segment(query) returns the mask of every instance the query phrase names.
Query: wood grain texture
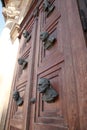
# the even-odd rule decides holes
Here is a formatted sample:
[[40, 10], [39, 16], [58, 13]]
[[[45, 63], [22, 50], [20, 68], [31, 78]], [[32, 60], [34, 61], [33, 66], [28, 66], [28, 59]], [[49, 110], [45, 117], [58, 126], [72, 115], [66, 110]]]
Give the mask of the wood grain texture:
[[[56, 0], [50, 0], [51, 4], [54, 4], [55, 8], [51, 14], [47, 18], [43, 8], [43, 0], [35, 1], [25, 17], [21, 25], [20, 36], [19, 34], [20, 42], [18, 56], [24, 58], [28, 60], [28, 66], [23, 72], [16, 62], [16, 68], [12, 86], [10, 104], [9, 102], [9, 107], [7, 121], [5, 130], [62, 130], [86, 130], [87, 122], [87, 58], [86, 54], [87, 50], [86, 46], [86, 42], [83, 31], [78, 8], [78, 3], [74, 0], [68, 0], [64, 1]], [[58, 92], [59, 96], [55, 101], [51, 103], [47, 103], [42, 100], [42, 95], [38, 91], [38, 80], [41, 78], [46, 78], [50, 80], [52, 87]], [[44, 49], [43, 43], [40, 38], [40, 33], [44, 31], [48, 31], [50, 37], [56, 37], [56, 42], [52, 47], [47, 50]], [[24, 100], [24, 105], [18, 108], [12, 98], [13, 90], [16, 89], [19, 91]], [[31, 34], [31, 38], [29, 42], [25, 45], [25, 40], [22, 34], [24, 29], [28, 30]], [[39, 12], [38, 16], [34, 16], [33, 14], [37, 8], [38, 6]], [[36, 101], [33, 105], [30, 101], [31, 98], [36, 98]]]

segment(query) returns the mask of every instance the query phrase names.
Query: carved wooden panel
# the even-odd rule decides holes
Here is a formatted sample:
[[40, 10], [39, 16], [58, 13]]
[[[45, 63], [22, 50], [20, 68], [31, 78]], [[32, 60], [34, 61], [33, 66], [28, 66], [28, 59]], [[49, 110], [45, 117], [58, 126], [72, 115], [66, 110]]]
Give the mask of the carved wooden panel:
[[[79, 15], [76, 1], [72, 0], [68, 0], [64, 1], [60, 0], [42, 0], [38, 1], [34, 0], [31, 8], [25, 18], [21, 26], [23, 26], [20, 33], [21, 37], [19, 49], [19, 53], [18, 58], [22, 58], [28, 61], [28, 65], [24, 70], [17, 62], [16, 74], [13, 84], [13, 88], [11, 94], [11, 99], [10, 108], [8, 114], [7, 125], [5, 130], [86, 130], [86, 91], [84, 91], [86, 83], [84, 69], [86, 73], [85, 59], [84, 56], [86, 51], [84, 48], [83, 37], [81, 31], [80, 19]], [[45, 78], [49, 80], [52, 88], [56, 91], [58, 95], [54, 101], [50, 102], [46, 102], [43, 98], [44, 93], [40, 93], [38, 86], [38, 82], [40, 78]], [[22, 97], [24, 102], [21, 106], [17, 106], [16, 102], [13, 100], [12, 95], [14, 90], [16, 90], [20, 93], [20, 97]], [[43, 8], [43, 3], [45, 2], [49, 5], [49, 9], [52, 5], [54, 8], [51, 13], [47, 17], [47, 12]], [[25, 28], [31, 35], [30, 41], [26, 42], [26, 38], [21, 34]], [[54, 44], [50, 47], [46, 49], [43, 44], [46, 42], [48, 43], [52, 41], [52, 37], [56, 38]], [[44, 42], [40, 37], [42, 32], [48, 32], [49, 36], [48, 35]], [[39, 9], [38, 15], [33, 15], [37, 9]], [[77, 27], [80, 28], [80, 33], [77, 29]], [[31, 102], [31, 99], [35, 99], [34, 102]], [[34, 12], [32, 11], [35, 6]], [[77, 38], [79, 34], [79, 39]], [[49, 4], [50, 1], [51, 6]], [[46, 89], [45, 92], [46, 94]]]
[[50, 0], [51, 5], [54, 5], [55, 7], [53, 11], [52, 11], [48, 17], [46, 17], [46, 14], [43, 8], [43, 2], [41, 6], [40, 5], [41, 13], [41, 21], [42, 25], [41, 23], [41, 29], [44, 29], [48, 28], [49, 24], [51, 28], [52, 22], [53, 24], [55, 20], [55, 24], [61, 16], [58, 6], [58, 1], [54, 0]]
[[27, 62], [28, 60], [27, 67], [24, 69], [22, 69], [22, 66], [18, 64], [17, 73], [16, 83], [19, 84], [22, 82], [26, 81], [27, 79], [27, 73], [29, 60], [30, 50], [30, 48], [28, 49], [27, 50], [24, 54], [20, 55], [22, 56], [18, 55], [20, 56], [19, 59], [20, 57], [26, 60]]
[[39, 59], [39, 63], [38, 63], [40, 67], [41, 63], [42, 63], [44, 67], [46, 61], [50, 60], [50, 57], [56, 57], [54, 56], [56, 51], [57, 54], [58, 52], [59, 57], [62, 55], [59, 50], [57, 53], [56, 50], [58, 47], [58, 23], [60, 20], [60, 16], [61, 16], [59, 11], [58, 8], [58, 4], [56, 0], [52, 0], [51, 3], [52, 4], [54, 4], [55, 8], [51, 14], [50, 14], [48, 18], [47, 16], [46, 18], [45, 13], [43, 9], [43, 5], [41, 5], [40, 9], [41, 7], [40, 18], [40, 33], [46, 31], [49, 33], [50, 37], [54, 37], [56, 39], [53, 45], [54, 46], [52, 46], [46, 50], [43, 45], [42, 41], [40, 39], [40, 45], [39, 43], [40, 48], [39, 52], [40, 50]]
[[[31, 124], [30, 129], [35, 130], [40, 130], [40, 129], [44, 130], [53, 129], [58, 130], [56, 129], [63, 130], [68, 130], [67, 114], [67, 107], [65, 103], [66, 98], [64, 95], [65, 91], [66, 91], [64, 87], [64, 61], [64, 56], [63, 52], [60, 51], [59, 46], [60, 46], [58, 33], [59, 29], [59, 27], [58, 25], [61, 19], [60, 16], [58, 8], [58, 1], [56, 0], [51, 1], [55, 6], [55, 8], [53, 12], [47, 17], [45, 15], [42, 5], [40, 7], [40, 11], [38, 24], [40, 24], [40, 26], [38, 26], [39, 30], [38, 34], [39, 34], [37, 39], [38, 39], [37, 43], [36, 43], [38, 47], [37, 48], [36, 65], [36, 69], [34, 79], [35, 82], [33, 88], [34, 86], [34, 89], [32, 93], [33, 96], [33, 94], [35, 95], [36, 93], [36, 99], [35, 110], [32, 109], [34, 109], [32, 105], [31, 112], [33, 115], [31, 113]], [[53, 87], [59, 95], [55, 101], [50, 103], [49, 103], [42, 101], [42, 98], [43, 94], [40, 94], [38, 91], [38, 80], [41, 78], [45, 78], [49, 79]], [[46, 50], [45, 50], [42, 42], [40, 38], [40, 33], [46, 31], [49, 33], [50, 37], [52, 36], [56, 38], [56, 41], [52, 47]], [[32, 116], [34, 116], [34, 119], [32, 119]]]
[[[8, 127], [9, 130], [21, 130], [23, 129], [24, 115], [25, 109], [24, 107], [26, 106], [24, 106], [26, 98], [25, 95], [26, 88], [28, 81], [28, 72], [30, 61], [31, 50], [32, 44], [32, 36], [28, 42], [26, 42], [26, 40], [23, 36], [22, 34], [20, 41], [18, 56], [16, 66], [17, 66], [16, 71], [15, 81], [13, 89], [11, 98], [12, 98], [10, 113], [9, 114], [10, 118], [9, 122]], [[23, 104], [21, 106], [17, 106], [16, 102], [13, 98], [13, 94], [14, 90], [17, 90], [19, 92], [20, 96], [23, 100]], [[19, 64], [18, 61], [19, 58], [21, 58], [25, 60], [26, 62], [27, 60], [27, 66], [23, 69], [22, 65]], [[32, 33], [32, 26], [34, 25], [31, 25], [31, 21], [29, 25], [26, 29], [30, 32], [31, 35]]]
[[[62, 73], [63, 69], [63, 62], [60, 64], [55, 65], [51, 68], [48, 68], [45, 72], [41, 72], [43, 73], [36, 75], [38, 76], [37, 81], [38, 83], [39, 78], [45, 78], [49, 79], [53, 87], [57, 92], [58, 94], [59, 92], [59, 97], [52, 103], [47, 103], [43, 101], [42, 100], [42, 94], [39, 94], [39, 92], [37, 92], [37, 99], [36, 108], [35, 115], [36, 119], [35, 117], [35, 122], [34, 122], [35, 124], [44, 123], [45, 126], [45, 124], [47, 125], [54, 124], [55, 127], [55, 124], [57, 128], [57, 126], [64, 127], [64, 126], [67, 127], [67, 122], [65, 121], [66, 109], [66, 104], [64, 103], [65, 101], [64, 93], [65, 89], [63, 85], [63, 71]], [[35, 87], [38, 87], [38, 84], [36, 84], [37, 86]]]
[[20, 41], [20, 48], [19, 53], [20, 55], [26, 52], [28, 48], [29, 49], [31, 47], [32, 37], [32, 31], [33, 23], [33, 19], [31, 19], [31, 22], [30, 20], [29, 25], [25, 28], [26, 32], [27, 30], [30, 36], [29, 40], [27, 42], [27, 40], [23, 35], [23, 31], [22, 33]]
[[16, 90], [20, 93], [20, 97], [22, 97], [23, 101], [23, 105], [19, 106], [18, 107], [16, 103], [13, 99], [12, 103], [11, 116], [10, 122], [10, 126], [14, 126], [16, 128], [22, 129], [23, 120], [24, 116], [24, 109], [25, 95], [25, 91], [27, 82], [22, 82], [22, 83], [16, 86], [15, 87]]

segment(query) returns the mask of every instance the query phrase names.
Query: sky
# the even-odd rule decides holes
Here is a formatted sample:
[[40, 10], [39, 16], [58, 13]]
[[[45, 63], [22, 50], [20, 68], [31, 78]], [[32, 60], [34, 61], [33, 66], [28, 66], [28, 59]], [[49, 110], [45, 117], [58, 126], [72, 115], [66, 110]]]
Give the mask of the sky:
[[2, 14], [2, 5], [0, 0], [0, 35], [4, 27], [5, 23], [4, 18]]

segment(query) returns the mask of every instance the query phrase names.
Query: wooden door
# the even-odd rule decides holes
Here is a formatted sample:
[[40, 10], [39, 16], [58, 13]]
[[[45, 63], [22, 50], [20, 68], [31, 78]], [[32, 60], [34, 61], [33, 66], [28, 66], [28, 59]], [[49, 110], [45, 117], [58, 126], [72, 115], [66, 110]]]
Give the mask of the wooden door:
[[[32, 48], [33, 50], [32, 45], [32, 44], [34, 37], [32, 35], [34, 34], [35, 36], [33, 27], [34, 25], [34, 20], [35, 19], [31, 18], [28, 24], [28, 25], [23, 31], [21, 35], [20, 40], [19, 49], [17, 59], [16, 66], [15, 70], [14, 75], [12, 86], [11, 95], [9, 101], [9, 106], [7, 119], [5, 129], [8, 130], [23, 130], [24, 124], [24, 120], [26, 120], [25, 117], [26, 108], [27, 104], [26, 101], [28, 102], [26, 89], [28, 92], [28, 83], [30, 74], [28, 75], [29, 71], [30, 73], [31, 67], [31, 65], [32, 61], [31, 63], [32, 51], [33, 53]], [[18, 96], [18, 100], [17, 98]]]
[[[39, 11], [38, 25], [37, 32], [36, 49], [35, 64], [33, 80], [33, 86], [32, 97], [36, 98], [36, 103], [32, 105], [31, 106], [30, 126], [29, 129], [32, 130], [79, 130], [80, 128], [79, 123], [78, 112], [77, 93], [76, 86], [73, 63], [71, 45], [71, 40], [72, 40], [70, 36], [69, 23], [67, 14], [68, 10], [67, 2], [63, 1], [54, 0], [50, 0], [51, 3], [54, 8], [52, 12], [47, 16], [48, 12], [43, 10], [43, 2], [39, 7]], [[39, 80], [41, 79], [44, 78], [49, 79], [50, 82], [52, 86], [56, 91], [59, 96], [58, 96], [56, 100], [50, 103], [42, 100], [44, 94], [39, 92], [38, 89]], [[51, 47], [45, 48], [45, 42], [41, 40], [40, 36], [43, 32], [48, 32], [50, 38], [56, 38], [55, 42], [54, 43]]]
[[[11, 99], [9, 107], [8, 116], [6, 126], [6, 130], [64, 130], [86, 130], [86, 114], [82, 111], [85, 110], [86, 112], [85, 106], [79, 96], [82, 95], [82, 98], [85, 99], [82, 91], [83, 84], [86, 85], [86, 81], [84, 79], [85, 74], [82, 71], [86, 69], [85, 63], [86, 55], [86, 44], [81, 44], [83, 42], [85, 43], [84, 36], [82, 33], [82, 27], [79, 14], [77, 3], [76, 1], [72, 0], [60, 1], [62, 0], [50, 0], [49, 4], [47, 0], [41, 0], [33, 3], [32, 9], [26, 16], [24, 20], [21, 25], [21, 34], [26, 28], [31, 36], [31, 37], [27, 43], [23, 35], [21, 37], [19, 49], [18, 58], [23, 57], [28, 63], [24, 70], [22, 66], [17, 63], [16, 68], [12, 91], [11, 95]], [[13, 92], [16, 88], [18, 90], [23, 100], [23, 104], [21, 106], [17, 106], [16, 102], [12, 99]], [[43, 85], [46, 81], [40, 83], [41, 79], [45, 79], [50, 82], [49, 85], [51, 87], [47, 87], [43, 93], [40, 92], [40, 85]], [[79, 40], [77, 37], [77, 31], [79, 36], [84, 38]], [[78, 59], [79, 55], [82, 61], [82, 62]], [[80, 31], [76, 29], [77, 26]], [[83, 68], [80, 68], [82, 64]], [[81, 50], [76, 50], [79, 48]], [[80, 106], [80, 102], [81, 104], [83, 106]], [[48, 99], [45, 97], [48, 96]], [[82, 117], [82, 112], [83, 112], [83, 116]], [[81, 121], [84, 120], [84, 123]], [[77, 21], [74, 20], [77, 19]], [[49, 84], [44, 84], [47, 85]]]
[[[36, 45], [37, 43], [37, 48], [35, 60], [36, 61], [35, 68], [35, 72], [33, 82], [34, 80], [33, 86], [33, 90], [34, 88], [32, 95], [34, 95], [35, 98], [36, 96], [36, 103], [34, 109], [33, 106], [35, 105], [32, 105], [31, 111], [30, 130], [54, 130], [68, 130], [67, 113], [67, 103], [65, 103], [67, 99], [66, 98], [65, 93], [66, 93], [65, 78], [64, 80], [66, 73], [65, 75], [64, 64], [64, 53], [62, 49], [62, 45], [59, 40], [59, 24], [61, 19], [61, 15], [59, 10], [58, 7], [58, 0], [54, 0], [50, 2], [52, 2], [52, 6], [54, 6], [54, 9], [49, 16], [46, 16], [47, 13], [43, 10], [43, 3], [40, 5], [39, 10], [40, 10], [39, 14], [38, 25], [37, 36], [37, 40]], [[40, 94], [38, 90], [39, 85], [38, 84], [40, 83], [38, 83], [41, 78], [49, 79], [50, 82], [53, 87], [56, 91], [59, 96], [58, 96], [56, 100], [50, 103], [42, 100], [43, 94]], [[44, 44], [40, 38], [40, 34], [46, 32], [50, 33], [49, 34], [50, 39], [51, 37], [56, 38], [53, 45], [50, 47], [46, 49], [45, 48]], [[32, 118], [33, 117], [35, 118]]]

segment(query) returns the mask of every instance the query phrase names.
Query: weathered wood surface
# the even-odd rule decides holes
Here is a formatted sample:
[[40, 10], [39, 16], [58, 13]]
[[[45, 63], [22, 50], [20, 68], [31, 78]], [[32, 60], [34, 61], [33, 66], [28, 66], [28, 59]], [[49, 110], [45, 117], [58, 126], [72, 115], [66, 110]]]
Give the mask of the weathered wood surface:
[[[86, 42], [83, 31], [77, 3], [75, 0], [57, 1], [59, 0], [50, 0], [51, 4], [55, 7], [47, 18], [46, 13], [43, 8], [43, 0], [39, 1], [40, 2], [35, 2], [30, 10], [21, 24], [20, 39], [19, 51], [18, 58], [20, 57], [24, 58], [28, 61], [28, 65], [23, 71], [18, 64], [16, 66], [17, 70], [13, 82], [13, 89], [12, 89], [7, 121], [5, 130], [54, 130], [86, 130], [87, 128], [87, 70], [87, 53]], [[55, 101], [51, 103], [47, 103], [42, 100], [42, 94], [39, 93], [38, 88], [38, 80], [41, 78], [45, 78], [49, 79], [53, 87], [59, 95], [59, 96]], [[48, 32], [51, 37], [55, 37], [56, 39], [55, 43], [48, 49], [44, 49], [43, 43], [40, 37], [41, 32], [45, 32], [44, 31]], [[24, 103], [21, 107], [17, 107], [15, 103], [12, 98], [13, 90], [16, 89], [20, 92], [21, 97], [24, 99]], [[31, 35], [31, 38], [27, 44], [25, 39], [22, 34], [24, 29], [28, 30]], [[36, 98], [36, 102], [33, 104], [30, 102], [31, 98]], [[37, 15], [35, 15], [36, 9], [35, 11], [36, 6], [39, 9]]]

